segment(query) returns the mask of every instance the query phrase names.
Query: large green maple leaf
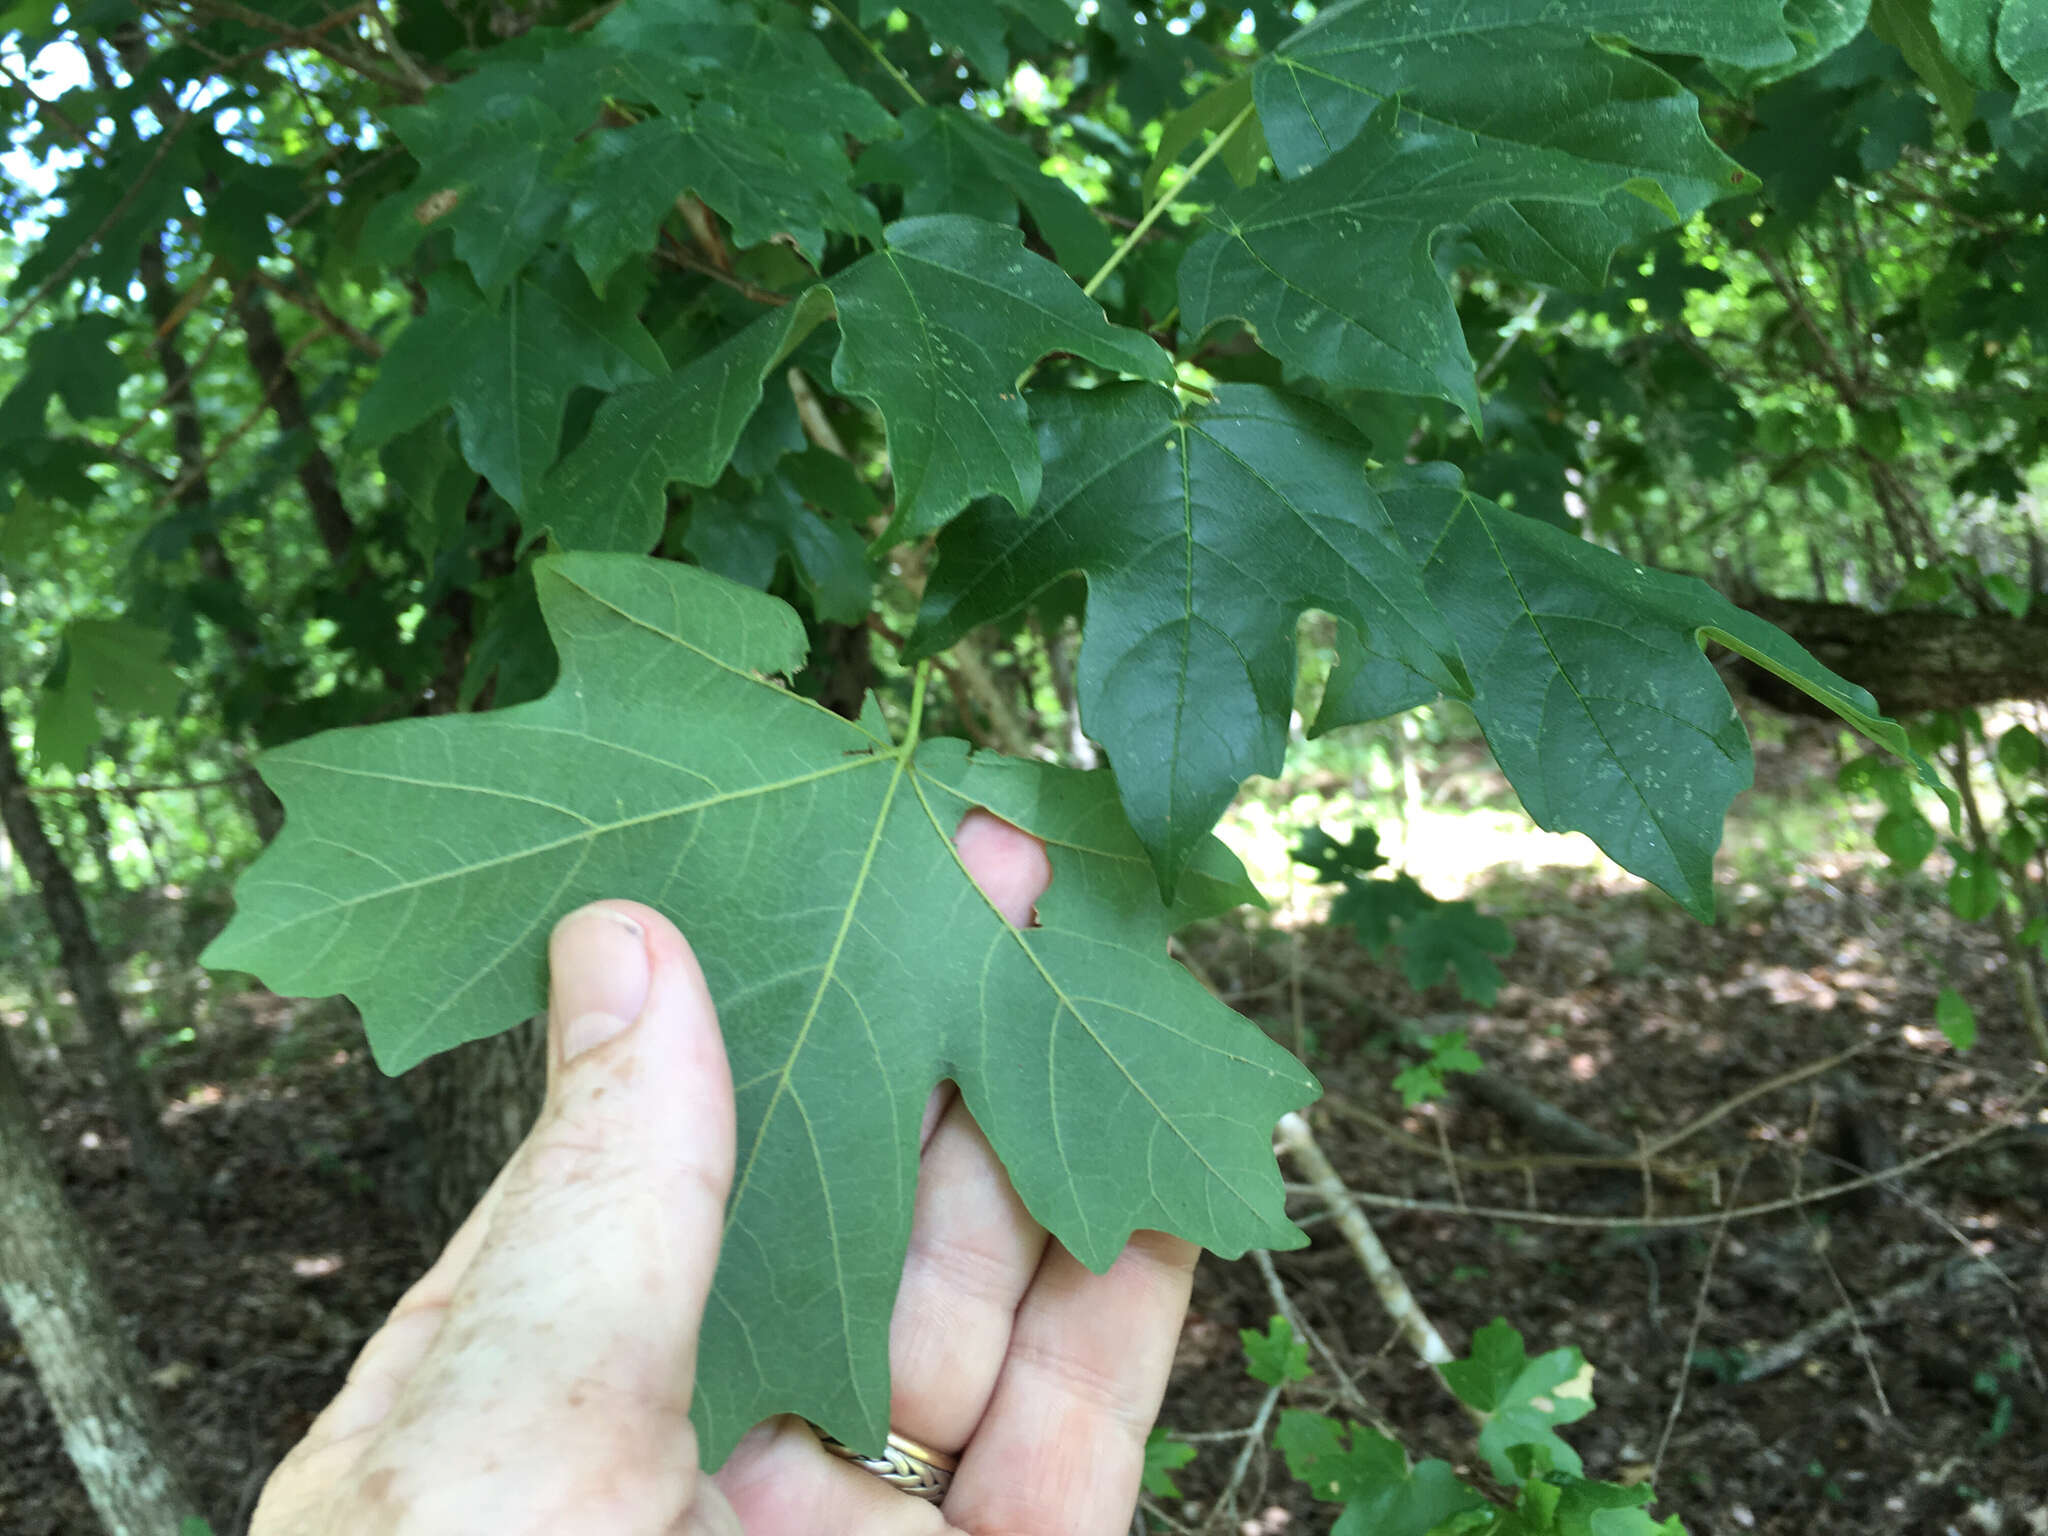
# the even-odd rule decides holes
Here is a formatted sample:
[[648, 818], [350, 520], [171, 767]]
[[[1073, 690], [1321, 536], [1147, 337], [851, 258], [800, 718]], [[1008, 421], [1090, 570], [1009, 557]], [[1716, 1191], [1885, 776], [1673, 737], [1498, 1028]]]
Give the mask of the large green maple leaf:
[[1040, 496], [1041, 461], [1018, 385], [1022, 373], [1050, 351], [1069, 351], [1105, 368], [1165, 382], [1173, 378], [1171, 359], [1143, 333], [1115, 326], [1064, 272], [1023, 248], [1020, 230], [958, 214], [902, 220], [888, 227], [885, 245], [664, 379], [621, 391], [599, 410], [589, 434], [551, 480], [538, 515], [568, 547], [645, 551], [662, 525], [664, 488], [670, 483], [707, 484], [718, 476], [759, 398], [766, 375], [825, 316], [836, 312], [842, 338], [831, 369], [836, 391], [873, 404], [883, 418], [896, 496], [892, 535], [909, 538], [938, 527], [976, 495], [998, 495], [1022, 512]]
[[[1448, 690], [1471, 706], [1495, 757], [1536, 823], [1550, 830], [1585, 832], [1622, 866], [1661, 887], [1697, 915], [1711, 918], [1713, 862], [1728, 805], [1752, 780], [1749, 741], [1722, 681], [1701, 648], [1708, 640], [1725, 645], [1803, 690], [1880, 745], [1916, 764], [1929, 788], [1948, 793], [1866, 691], [1832, 673], [1776, 627], [1740, 609], [1698, 580], [1646, 568], [1540, 521], [1510, 513], [1464, 489], [1445, 465], [1400, 474], [1381, 488], [1387, 508], [1415, 560], [1431, 604], [1456, 638], [1468, 688]], [[1332, 690], [1314, 726], [1318, 734], [1352, 722], [1344, 707], [1360, 693]], [[1340, 636], [1340, 670], [1372, 667], [1349, 636]]]
[[1511, 203], [1542, 203], [1559, 219], [1579, 217], [1587, 229], [1612, 229], [1611, 204], [1655, 194], [1654, 182], [1586, 175], [1545, 150], [1480, 142], [1462, 130], [1414, 126], [1390, 104], [1382, 107], [1350, 142], [1296, 180], [1259, 185], [1224, 201], [1210, 216], [1214, 228], [1191, 247], [1180, 268], [1179, 291], [1185, 324], [1195, 335], [1232, 316], [1250, 324], [1264, 348], [1291, 368], [1335, 386], [1446, 399], [1479, 416], [1474, 370], [1450, 291], [1434, 257], [1437, 237]]
[[458, 271], [444, 270], [427, 279], [428, 309], [398, 336], [357, 410], [356, 441], [371, 447], [409, 429], [444, 406], [452, 406], [466, 459], [514, 507], [520, 509], [556, 456], [569, 397], [579, 386], [611, 390], [658, 376], [665, 364], [659, 349], [637, 319], [635, 295], [621, 286], [601, 300], [559, 252], [523, 273], [498, 300], [489, 299]]
[[[1232, 906], [1250, 894], [1237, 862], [1213, 841], [1198, 852], [1171, 911], [1157, 901], [1149, 864], [1120, 813], [1109, 777], [971, 753], [962, 741], [940, 740], [892, 739], [876, 704], [854, 723], [775, 685], [805, 651], [799, 619], [782, 603], [692, 567], [631, 556], [571, 554], [536, 563], [540, 605], [560, 653], [560, 679], [543, 699], [487, 715], [409, 720], [315, 737], [265, 755], [260, 768], [288, 809], [283, 834], [238, 883], [238, 914], [203, 957], [291, 994], [349, 993], [361, 1007], [376, 1059], [389, 1071], [517, 1022], [542, 1006], [546, 936], [556, 918], [598, 896], [642, 899], [673, 917], [690, 937], [719, 1006], [738, 1096], [740, 1158], [700, 1361], [695, 1413], [713, 1464], [764, 1415], [797, 1411], [856, 1444], [878, 1445], [886, 1429], [888, 1324], [913, 1204], [921, 1111], [935, 1081], [955, 1080], [1029, 1208], [1084, 1263], [1103, 1270], [1137, 1228], [1167, 1229], [1228, 1254], [1302, 1240], [1286, 1220], [1269, 1138], [1277, 1116], [1314, 1095], [1314, 1083], [1289, 1056], [1198, 986], [1164, 951], [1170, 927]], [[1045, 840], [1054, 873], [1032, 929], [1012, 930], [970, 881], [949, 838], [965, 810], [979, 805]]]
[[1739, 167], [1707, 139], [1694, 97], [1671, 76], [1616, 44], [1623, 37], [1659, 51], [1736, 58], [1759, 64], [1791, 57], [1779, 0], [1724, 0], [1712, 5], [1678, 8], [1660, 0], [1474, 0], [1433, 9], [1355, 3], [1326, 8], [1258, 66], [1253, 91], [1276, 166], [1283, 177], [1300, 176], [1354, 138], [1381, 105], [1395, 102], [1404, 121], [1468, 133], [1470, 155], [1482, 160], [1495, 152], [1581, 189], [1565, 203], [1540, 184], [1473, 214], [1468, 233], [1491, 259], [1532, 280], [1597, 288], [1611, 252], [1697, 210], [1739, 182]]
[[1039, 504], [1027, 519], [984, 502], [943, 531], [912, 654], [936, 653], [980, 623], [1005, 616], [1074, 571], [1088, 577], [1088, 612], [1077, 677], [1083, 724], [1108, 752], [1132, 823], [1151, 851], [1167, 890], [1246, 777], [1281, 771], [1294, 692], [1297, 618], [1310, 606], [1336, 614], [1451, 687], [1442, 657], [1456, 653], [1387, 514], [1365, 479], [1367, 445], [1342, 419], [1311, 402], [1258, 386], [1220, 386], [1214, 405], [1185, 408], [1166, 390], [1137, 384], [1033, 395], [1047, 482]]

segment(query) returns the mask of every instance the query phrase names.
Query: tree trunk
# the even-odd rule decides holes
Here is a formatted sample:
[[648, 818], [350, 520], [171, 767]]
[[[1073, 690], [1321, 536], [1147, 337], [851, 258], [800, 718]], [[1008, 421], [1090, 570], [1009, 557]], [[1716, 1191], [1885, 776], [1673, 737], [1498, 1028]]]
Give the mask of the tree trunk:
[[87, 840], [99, 868], [103, 889], [108, 896], [117, 895], [124, 889], [113, 858], [111, 832], [97, 790], [82, 785], [76, 799], [86, 830]]
[[539, 1112], [546, 1082], [546, 1036], [544, 1019], [531, 1019], [500, 1035], [470, 1043], [427, 1060], [400, 1079], [410, 1099], [425, 1146], [433, 1223], [429, 1246], [437, 1249], [461, 1222], [523, 1140]]
[[[2031, 616], [2024, 621], [2002, 614], [1965, 615], [1926, 609], [1879, 613], [1850, 605], [1752, 596], [1737, 601], [1782, 629], [1825, 665], [1873, 693], [1886, 713], [1896, 716], [2010, 700], [2048, 698], [2048, 618]], [[1826, 710], [1762, 669], [1743, 663], [1738, 666], [1749, 692], [1764, 702], [1791, 713], [1826, 715]]]
[[298, 381], [268, 305], [254, 282], [241, 284], [234, 292], [234, 311], [244, 331], [246, 353], [260, 390], [271, 409], [283, 436], [296, 440], [291, 448], [297, 461], [296, 475], [311, 512], [316, 533], [338, 571], [347, 564], [354, 538], [354, 525], [343, 500], [334, 466], [318, 440]]
[[142, 1359], [123, 1328], [102, 1284], [86, 1234], [68, 1204], [41, 1141], [39, 1121], [0, 1031], [0, 1293], [63, 1435], [67, 1451], [109, 1536], [172, 1536], [198, 1510], [172, 1439], [156, 1408]]
[[93, 1050], [120, 1122], [129, 1139], [132, 1161], [158, 1199], [175, 1206], [183, 1203], [182, 1173], [161, 1127], [157, 1097], [146, 1080], [124, 1026], [107, 961], [97, 940], [74, 877], [53, 846], [19, 771], [10, 723], [0, 713], [0, 821], [37, 888], [46, 916], [57, 938], [63, 966], [75, 999], [78, 1015]]

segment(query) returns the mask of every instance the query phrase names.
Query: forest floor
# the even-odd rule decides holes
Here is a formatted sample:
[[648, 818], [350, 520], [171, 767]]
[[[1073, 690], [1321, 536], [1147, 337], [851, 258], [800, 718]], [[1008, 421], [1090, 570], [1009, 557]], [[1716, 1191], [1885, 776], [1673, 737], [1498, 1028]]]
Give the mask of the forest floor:
[[[1566, 1432], [1595, 1478], [1654, 1481], [1693, 1533], [2048, 1533], [2048, 1080], [2029, 1054], [1994, 944], [1941, 909], [1933, 871], [1901, 883], [1864, 858], [1834, 852], [1757, 882], [1732, 871], [1718, 922], [1700, 926], [1667, 900], [1599, 867], [1525, 870], [1473, 882], [1469, 894], [1510, 921], [1518, 943], [1493, 1006], [1474, 1011], [1446, 987], [1417, 995], [1338, 928], [1290, 925], [1289, 910], [1209, 926], [1188, 937], [1187, 956], [1219, 993], [1309, 1056], [1329, 1094], [1310, 1116], [1321, 1144], [1354, 1191], [1428, 1206], [1369, 1210], [1382, 1241], [1454, 1351], [1497, 1315], [1521, 1330], [1531, 1355], [1570, 1344], [1595, 1366], [1596, 1411]], [[161, 1057], [172, 1140], [205, 1183], [198, 1214], [167, 1222], [133, 1175], [107, 1105], [62, 1055], [41, 1048], [0, 992], [0, 1022], [27, 1068], [70, 1196], [108, 1251], [111, 1282], [200, 1475], [218, 1536], [240, 1536], [265, 1473], [336, 1389], [357, 1349], [426, 1260], [405, 1200], [404, 1155], [346, 1010], [250, 993], [208, 998], [201, 1027]], [[1267, 1449], [1241, 1455], [1268, 1391], [1247, 1377], [1238, 1334], [1276, 1312], [1273, 1284], [1254, 1262], [1204, 1260], [1161, 1424], [1197, 1445], [1173, 1495], [1148, 1503], [1147, 1529], [1217, 1536], [1321, 1536], [1334, 1521]], [[1406, 1348], [1316, 1195], [1300, 1193], [1290, 1208], [1309, 1224], [1310, 1246], [1273, 1257], [1272, 1279], [1314, 1339], [1313, 1375], [1279, 1400], [1392, 1427], [1416, 1458], [1440, 1456], [1480, 1481], [1469, 1420]], [[1544, 1135], [1464, 1092], [1409, 1110], [1389, 1085], [1419, 1034], [1464, 1028], [1489, 1070], [1624, 1145], [1653, 1147], [1660, 1172], [1561, 1166]], [[97, 1528], [18, 1342], [0, 1321], [0, 1530], [11, 1536], [71, 1536]], [[1947, 983], [1975, 1005], [1982, 1039], [1959, 1055], [1933, 1026], [1933, 997]], [[1819, 1202], [1811, 1191], [1890, 1166], [1894, 1179]], [[1935, 1154], [2010, 1120], [2025, 1126]], [[1783, 1206], [1723, 1220], [1726, 1207]]]

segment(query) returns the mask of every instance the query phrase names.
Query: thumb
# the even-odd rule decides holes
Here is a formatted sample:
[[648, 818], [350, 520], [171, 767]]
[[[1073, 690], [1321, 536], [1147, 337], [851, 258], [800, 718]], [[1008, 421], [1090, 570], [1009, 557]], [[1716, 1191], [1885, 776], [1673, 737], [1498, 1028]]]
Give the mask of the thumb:
[[[523, 1512], [558, 1512], [574, 1528], [631, 1529], [592, 1524], [591, 1489], [653, 1505], [687, 1506], [697, 1467], [687, 1414], [700, 1325], [714, 1269], [734, 1160], [733, 1094], [713, 1005], [695, 957], [673, 925], [645, 905], [605, 901], [579, 910], [559, 923], [550, 942], [549, 1087], [541, 1117], [504, 1173], [478, 1247], [450, 1300], [445, 1323], [393, 1416], [445, 1441], [441, 1470], [492, 1459], [492, 1501]], [[518, 1446], [547, 1447], [545, 1456], [505, 1454]]]

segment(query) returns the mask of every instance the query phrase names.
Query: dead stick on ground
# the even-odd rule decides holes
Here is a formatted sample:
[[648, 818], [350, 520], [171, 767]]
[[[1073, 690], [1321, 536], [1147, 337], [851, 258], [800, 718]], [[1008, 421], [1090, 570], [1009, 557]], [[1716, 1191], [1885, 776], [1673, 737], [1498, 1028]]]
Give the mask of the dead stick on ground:
[[1693, 1315], [1680, 1361], [1678, 1381], [1671, 1406], [1653, 1458], [1650, 1483], [1654, 1486], [1660, 1475], [1664, 1457], [1684, 1404], [1692, 1361], [1708, 1304], [1710, 1283], [1728, 1230], [1734, 1207], [1747, 1167], [1746, 1163], [1739, 1166], [1732, 1180], [1728, 1203], [1723, 1210], [1711, 1244], [1698, 1290]]
[[1276, 1129], [1279, 1144], [1307, 1174], [1306, 1182], [1335, 1215], [1336, 1223], [1359, 1260], [1387, 1312], [1418, 1356], [1434, 1370], [1455, 1358], [1419, 1304], [1358, 1203], [1316, 1141], [1306, 1121], [1298, 1113], [1283, 1114]]

